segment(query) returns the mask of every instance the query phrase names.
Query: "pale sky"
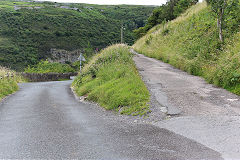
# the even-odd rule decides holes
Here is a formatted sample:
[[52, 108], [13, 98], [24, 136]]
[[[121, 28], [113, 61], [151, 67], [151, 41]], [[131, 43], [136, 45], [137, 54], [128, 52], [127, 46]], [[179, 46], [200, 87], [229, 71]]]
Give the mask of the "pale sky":
[[[98, 4], [128, 4], [145, 5], [161, 5], [165, 3], [166, 3], [167, 0], [44, 0], [45, 1], [49, 1], [65, 3], [81, 3]], [[42, 1], [44, 1], [42, 0], [40, 0]]]

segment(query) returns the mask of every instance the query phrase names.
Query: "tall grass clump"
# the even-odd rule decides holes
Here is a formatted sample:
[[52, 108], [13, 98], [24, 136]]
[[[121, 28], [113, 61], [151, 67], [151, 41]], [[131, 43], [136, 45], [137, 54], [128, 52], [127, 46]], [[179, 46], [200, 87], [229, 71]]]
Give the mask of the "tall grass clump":
[[100, 54], [95, 55], [83, 69], [83, 72], [74, 80], [73, 85], [76, 92], [79, 96], [86, 96], [88, 100], [97, 102], [106, 109], [111, 110], [115, 110], [120, 111], [121, 114], [136, 115], [144, 115], [150, 111], [147, 104], [149, 101], [149, 93], [138, 72], [132, 59], [132, 55], [129, 51], [129, 46], [117, 44], [109, 47], [100, 52]]
[[189, 73], [195, 75], [204, 77], [208, 82], [229, 90], [239, 95], [240, 95], [240, 38], [239, 27], [232, 31], [231, 27], [227, 27], [224, 29], [225, 43], [219, 42], [218, 31], [216, 24], [216, 19], [211, 12], [211, 8], [205, 2], [195, 5], [175, 20], [171, 21], [164, 25], [160, 25], [156, 26], [149, 31], [147, 35], [138, 40], [133, 46], [136, 51], [150, 57], [161, 60]]
[[17, 74], [13, 71], [6, 68], [0, 66], [0, 100], [6, 96], [13, 93], [14, 92], [18, 90], [18, 84], [16, 83], [23, 81], [23, 80], [20, 76], [16, 75]]

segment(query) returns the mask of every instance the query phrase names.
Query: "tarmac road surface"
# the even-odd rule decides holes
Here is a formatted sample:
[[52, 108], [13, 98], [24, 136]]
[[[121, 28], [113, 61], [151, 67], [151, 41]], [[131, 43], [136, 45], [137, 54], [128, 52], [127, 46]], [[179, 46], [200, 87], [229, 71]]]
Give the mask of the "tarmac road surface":
[[222, 159], [219, 153], [201, 144], [170, 131], [150, 124], [134, 123], [113, 114], [113, 112], [105, 111], [98, 106], [91, 104], [85, 104], [78, 101], [74, 96], [69, 87], [72, 81], [55, 82], [25, 83], [20, 85], [19, 91], [3, 100], [0, 104], [0, 159], [71, 159], [75, 158], [82, 159], [107, 159], [111, 160], [116, 159], [160, 159], [164, 160], [199, 159], [211, 159], [215, 160]]
[[[224, 159], [231, 160], [240, 160], [240, 96], [235, 95], [221, 88], [216, 87], [208, 83], [202, 78], [194, 76], [175, 68], [170, 65], [157, 60], [137, 53], [132, 50], [133, 53], [135, 53], [134, 60], [139, 71], [152, 96], [151, 95], [152, 103], [151, 108], [152, 112], [150, 118], [154, 124], [158, 127], [164, 128], [200, 143], [220, 153]], [[159, 120], [159, 108], [171, 116], [167, 118]]]

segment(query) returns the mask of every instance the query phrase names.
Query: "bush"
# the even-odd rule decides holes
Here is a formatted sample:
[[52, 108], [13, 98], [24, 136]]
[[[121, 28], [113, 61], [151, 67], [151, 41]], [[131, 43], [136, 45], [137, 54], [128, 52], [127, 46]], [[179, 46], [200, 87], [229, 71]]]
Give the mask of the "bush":
[[71, 73], [75, 72], [75, 68], [74, 70], [69, 64], [54, 63], [51, 63], [46, 60], [47, 61], [41, 61], [36, 65], [32, 67], [28, 66], [25, 70], [26, 73]]

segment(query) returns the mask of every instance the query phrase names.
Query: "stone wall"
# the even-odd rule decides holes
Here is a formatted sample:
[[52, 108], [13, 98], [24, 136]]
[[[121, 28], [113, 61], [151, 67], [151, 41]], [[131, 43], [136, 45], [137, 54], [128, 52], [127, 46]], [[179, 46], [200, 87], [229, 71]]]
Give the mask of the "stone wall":
[[19, 74], [28, 80], [28, 81], [33, 82], [37, 82], [52, 81], [56, 81], [64, 79], [70, 79], [71, 76], [75, 76], [79, 73], [41, 73], [43, 74], [39, 73], [21, 73]]

